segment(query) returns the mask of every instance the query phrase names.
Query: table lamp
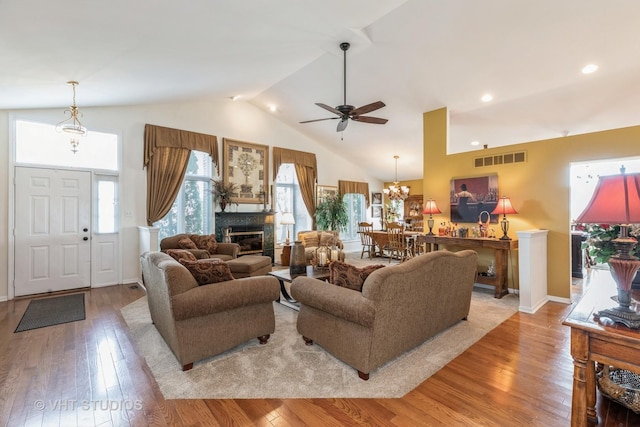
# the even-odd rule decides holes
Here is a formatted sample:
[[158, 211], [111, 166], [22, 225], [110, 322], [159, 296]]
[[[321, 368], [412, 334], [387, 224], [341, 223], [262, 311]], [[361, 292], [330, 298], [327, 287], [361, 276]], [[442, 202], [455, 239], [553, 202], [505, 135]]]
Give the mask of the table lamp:
[[292, 213], [290, 212], [284, 212], [281, 219], [280, 220], [280, 224], [285, 226], [286, 228], [287, 234], [285, 242], [285, 246], [290, 244], [290, 232], [289, 225], [291, 225], [295, 224], [295, 220]]
[[440, 214], [441, 212], [437, 206], [434, 199], [428, 199], [426, 202], [425, 207], [423, 211], [423, 215], [429, 214], [429, 218], [427, 222], [429, 229], [428, 235], [434, 235], [432, 229], [434, 225], [434, 221], [432, 215], [433, 214]]
[[606, 317], [617, 323], [621, 323], [630, 328], [636, 329], [640, 328], [640, 314], [631, 308], [631, 284], [636, 273], [640, 267], [640, 260], [629, 253], [637, 243], [636, 239], [628, 236], [628, 225], [640, 223], [640, 173], [626, 175], [623, 167], [619, 175], [604, 176], [600, 177], [591, 200], [585, 209], [576, 219], [577, 223], [620, 225], [620, 233], [618, 238], [612, 240], [616, 253], [609, 258], [610, 271], [616, 283], [618, 292], [617, 298], [618, 306], [614, 308], [602, 310], [595, 314], [596, 317]]
[[512, 240], [507, 234], [509, 227], [509, 223], [506, 218], [506, 214], [517, 214], [517, 212], [512, 205], [509, 197], [501, 197], [498, 202], [497, 206], [490, 214], [497, 215], [503, 214], [503, 218], [500, 222], [501, 228], [503, 232], [503, 236], [499, 240]]

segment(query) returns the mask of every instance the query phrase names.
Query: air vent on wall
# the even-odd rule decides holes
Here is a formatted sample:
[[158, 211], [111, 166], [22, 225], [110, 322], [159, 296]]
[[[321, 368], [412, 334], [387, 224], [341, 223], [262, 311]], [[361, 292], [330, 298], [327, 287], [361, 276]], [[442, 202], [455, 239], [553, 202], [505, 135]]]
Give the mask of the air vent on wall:
[[506, 164], [521, 163], [526, 162], [526, 156], [524, 151], [519, 152], [506, 153], [497, 155], [489, 156], [478, 157], [474, 159], [474, 167], [481, 167], [499, 165]]

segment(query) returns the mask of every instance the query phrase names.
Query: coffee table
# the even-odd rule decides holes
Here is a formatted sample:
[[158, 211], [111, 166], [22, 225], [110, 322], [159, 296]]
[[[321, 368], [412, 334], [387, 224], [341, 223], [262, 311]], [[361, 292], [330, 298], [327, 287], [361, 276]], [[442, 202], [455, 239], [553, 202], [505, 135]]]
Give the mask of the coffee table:
[[306, 273], [291, 276], [289, 269], [278, 270], [269, 272], [268, 274], [277, 278], [280, 282], [281, 294], [277, 301], [277, 302], [295, 310], [299, 310], [299, 303], [290, 295], [285, 286], [285, 282], [290, 283], [297, 277], [308, 277], [320, 280], [328, 280], [330, 276], [328, 269], [326, 270], [314, 270], [313, 266], [307, 266]]

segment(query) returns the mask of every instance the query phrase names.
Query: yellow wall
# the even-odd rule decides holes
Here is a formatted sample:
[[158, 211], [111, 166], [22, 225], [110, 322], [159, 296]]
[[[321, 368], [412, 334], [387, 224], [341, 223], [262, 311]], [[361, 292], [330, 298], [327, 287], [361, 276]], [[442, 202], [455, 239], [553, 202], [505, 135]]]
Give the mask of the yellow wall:
[[[570, 298], [571, 271], [570, 258], [570, 163], [626, 157], [636, 157], [640, 155], [640, 126], [524, 143], [509, 146], [450, 155], [446, 155], [448, 118], [447, 108], [443, 108], [423, 114], [424, 136], [424, 196], [436, 199], [442, 214], [441, 218], [434, 217], [436, 221], [449, 219], [449, 187], [451, 178], [479, 176], [497, 173], [500, 196], [509, 196], [518, 214], [508, 216], [510, 224], [509, 234], [513, 239], [518, 231], [536, 229], [548, 229], [547, 283], [549, 295], [564, 298]], [[474, 168], [474, 159], [482, 155], [494, 155], [525, 150], [527, 161], [523, 163]], [[517, 264], [517, 257], [512, 257], [513, 262]]]

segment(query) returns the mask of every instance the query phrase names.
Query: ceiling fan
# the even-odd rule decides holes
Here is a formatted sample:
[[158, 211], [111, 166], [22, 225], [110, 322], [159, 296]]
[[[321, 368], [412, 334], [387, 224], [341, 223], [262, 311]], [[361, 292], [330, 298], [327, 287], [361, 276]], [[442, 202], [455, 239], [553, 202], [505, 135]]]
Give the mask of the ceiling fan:
[[384, 124], [389, 120], [381, 118], [366, 116], [361, 115], [380, 109], [386, 105], [383, 102], [379, 101], [356, 108], [346, 103], [346, 52], [350, 47], [350, 43], [344, 42], [340, 44], [340, 48], [343, 52], [344, 57], [343, 78], [344, 103], [334, 108], [322, 103], [314, 103], [320, 107], [337, 115], [339, 117], [334, 117], [310, 120], [299, 122], [302, 123], [307, 123], [328, 120], [340, 119], [337, 128], [337, 132], [344, 131], [347, 126], [349, 119], [360, 122], [378, 124]]

